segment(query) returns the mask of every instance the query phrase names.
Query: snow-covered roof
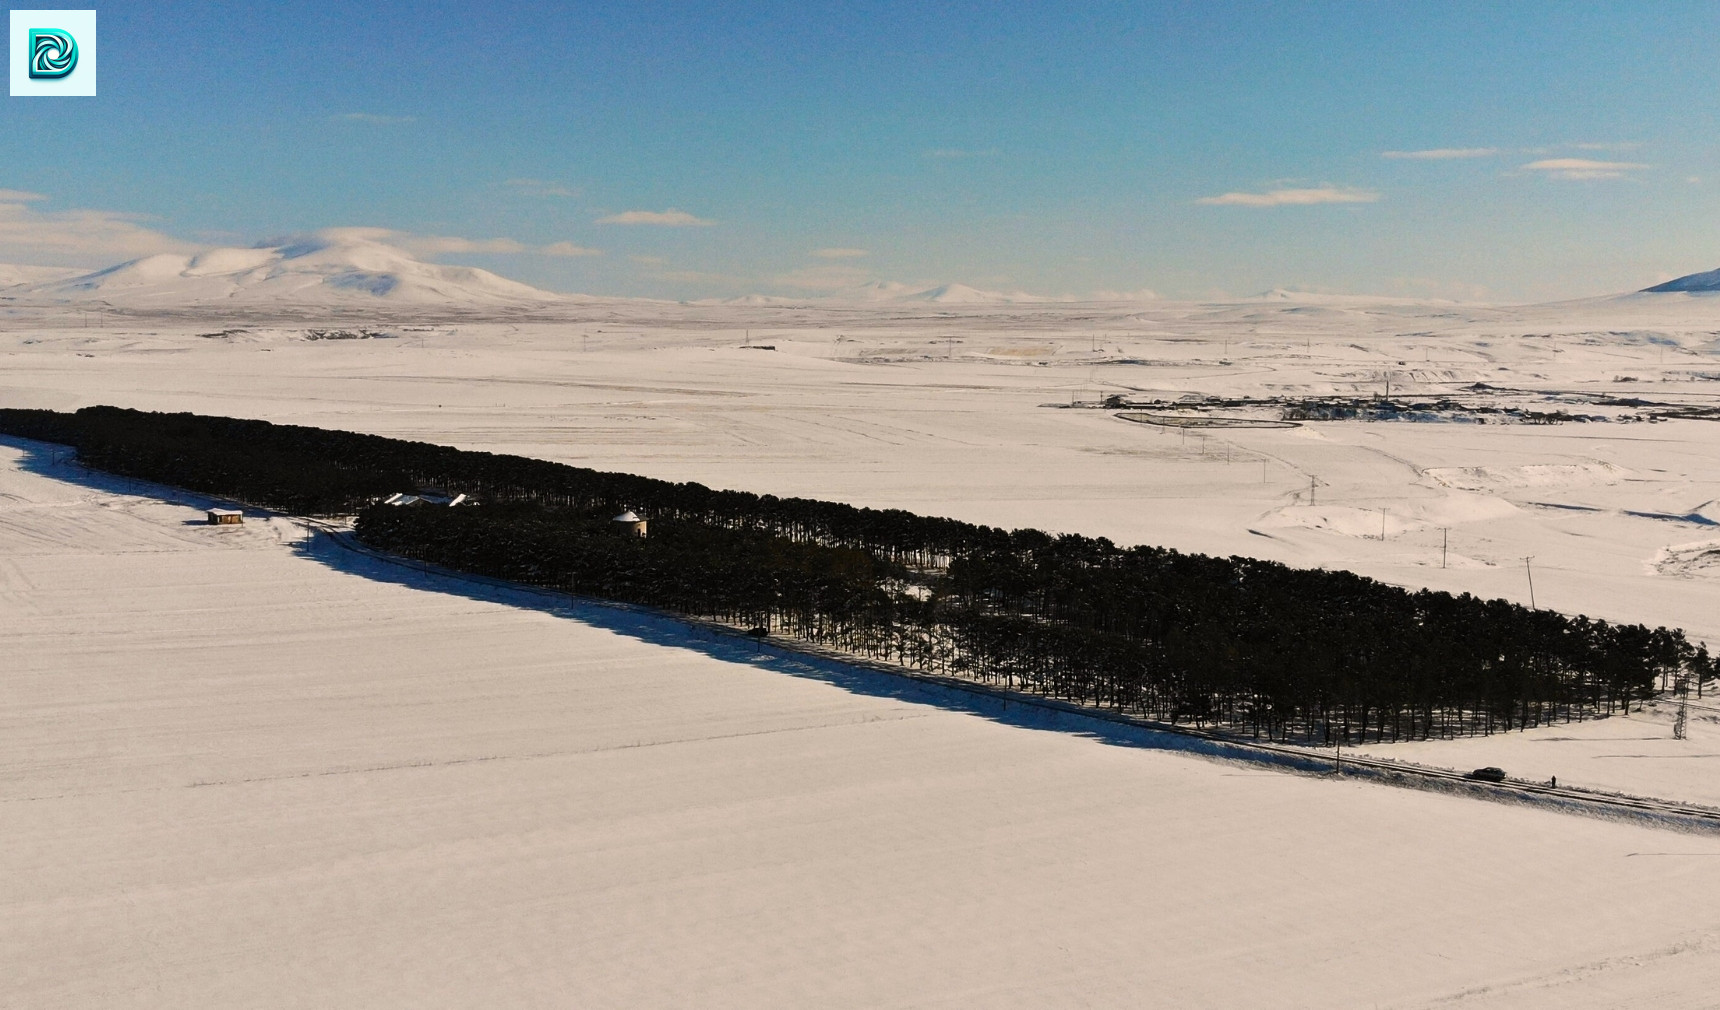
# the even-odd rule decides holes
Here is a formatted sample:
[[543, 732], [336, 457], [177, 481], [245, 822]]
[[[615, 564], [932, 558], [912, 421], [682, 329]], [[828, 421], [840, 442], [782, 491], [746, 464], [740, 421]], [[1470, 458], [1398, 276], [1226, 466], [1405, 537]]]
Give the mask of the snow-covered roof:
[[426, 493], [414, 494], [396, 493], [383, 500], [384, 504], [399, 506], [427, 505], [446, 506], [450, 507], [460, 505], [469, 501], [465, 494], [460, 494], [451, 498], [445, 495]]
[[629, 510], [615, 517], [613, 521], [618, 522], [636, 523], [643, 521], [633, 510]]
[[222, 516], [237, 516], [243, 514], [241, 510], [215, 508], [207, 509], [209, 515]]

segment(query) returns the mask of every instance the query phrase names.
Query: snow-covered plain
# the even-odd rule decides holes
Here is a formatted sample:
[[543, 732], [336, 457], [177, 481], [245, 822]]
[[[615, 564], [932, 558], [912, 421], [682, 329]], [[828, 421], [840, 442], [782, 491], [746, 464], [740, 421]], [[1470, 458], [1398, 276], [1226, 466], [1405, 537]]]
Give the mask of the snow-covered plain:
[[713, 639], [672, 621], [598, 607], [573, 610], [379, 565], [304, 539], [300, 527], [279, 518], [220, 529], [200, 524], [199, 500], [166, 501], [55, 467], [48, 452], [0, 450], [0, 641], [9, 657], [0, 702], [0, 939], [8, 1006], [1310, 1006], [1706, 1006], [1720, 975], [1720, 840], [1440, 795], [1258, 770], [1133, 746], [1130, 737], [874, 675]]
[[[668, 622], [601, 608], [566, 613], [309, 549], [285, 520], [204, 529], [193, 507], [77, 477], [16, 446], [0, 457], [0, 643], [9, 659], [0, 696], [1, 960], [16, 1005], [1056, 1005], [1705, 1006], [1720, 979], [1719, 841], [1644, 827], [1193, 759], [808, 660], [748, 653]], [[1677, 627], [1720, 646], [1719, 424], [1703, 421], [1500, 424], [1316, 421], [1295, 429], [1176, 430], [1041, 404], [1130, 396], [1392, 393], [1422, 399], [1487, 382], [1489, 401], [1623, 418], [1641, 409], [1579, 402], [1581, 393], [1711, 405], [1720, 363], [1720, 301], [1673, 293], [1518, 309], [1286, 296], [1212, 305], [697, 305], [588, 301], [460, 314], [409, 303], [177, 310], [0, 301], [0, 404], [64, 409], [99, 402], [357, 429], [729, 486], [1357, 570], [1389, 581], [1528, 600], [1527, 555], [1538, 606]], [[1664, 713], [1480, 740], [1379, 747], [1377, 754], [1461, 767], [1489, 764], [1566, 783], [1715, 803], [1720, 756], [1700, 713], [1688, 742], [1627, 741], [1669, 731]], [[345, 327], [383, 337], [308, 340], [309, 330]]]

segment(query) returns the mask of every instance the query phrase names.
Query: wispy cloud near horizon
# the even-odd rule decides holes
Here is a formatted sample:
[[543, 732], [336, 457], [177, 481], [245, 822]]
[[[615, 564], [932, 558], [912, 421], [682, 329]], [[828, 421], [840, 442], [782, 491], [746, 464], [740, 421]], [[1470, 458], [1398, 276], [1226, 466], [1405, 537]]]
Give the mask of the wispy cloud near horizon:
[[540, 247], [537, 251], [544, 255], [559, 257], [582, 257], [603, 255], [602, 250], [581, 246], [568, 241], [560, 241]]
[[700, 218], [690, 213], [673, 208], [662, 211], [630, 210], [598, 218], [596, 223], [603, 224], [633, 226], [694, 227], [706, 227], [715, 225], [716, 221]]
[[856, 248], [836, 247], [813, 250], [812, 255], [824, 259], [847, 259], [867, 257], [870, 253], [866, 250]]
[[1196, 199], [1195, 204], [1213, 206], [1232, 206], [1261, 207], [1372, 203], [1381, 199], [1376, 191], [1342, 187], [1324, 186], [1311, 188], [1281, 188], [1260, 193], [1232, 192]]
[[1390, 150], [1381, 152], [1382, 157], [1395, 160], [1450, 160], [1492, 157], [1499, 153], [1498, 148], [1442, 148], [1419, 150]]
[[342, 122], [355, 122], [382, 125], [406, 124], [416, 122], [416, 117], [408, 115], [400, 116], [379, 114], [355, 111], [335, 115], [330, 117], [331, 121]]
[[1567, 180], [1601, 180], [1626, 178], [1632, 172], [1648, 169], [1649, 165], [1643, 163], [1607, 161], [1579, 158], [1554, 158], [1534, 161], [1520, 167], [1525, 171], [1541, 173], [1546, 177]]
[[119, 261], [162, 253], [189, 253], [197, 246], [145, 226], [147, 216], [88, 209], [47, 212], [25, 205], [48, 197], [24, 191], [0, 190], [0, 262], [48, 266], [101, 267]]
[[[374, 242], [388, 245], [414, 256], [427, 259], [449, 254], [512, 255], [537, 255], [557, 257], [601, 256], [603, 251], [584, 247], [565, 241], [536, 245], [505, 237], [482, 239], [418, 233], [379, 227], [352, 226], [327, 228], [311, 233], [321, 240], [339, 242]], [[263, 246], [286, 244], [291, 237], [265, 239]]]
[[513, 178], [505, 181], [504, 185], [523, 195], [546, 197], [571, 198], [580, 195], [578, 189], [554, 181], [529, 178]]

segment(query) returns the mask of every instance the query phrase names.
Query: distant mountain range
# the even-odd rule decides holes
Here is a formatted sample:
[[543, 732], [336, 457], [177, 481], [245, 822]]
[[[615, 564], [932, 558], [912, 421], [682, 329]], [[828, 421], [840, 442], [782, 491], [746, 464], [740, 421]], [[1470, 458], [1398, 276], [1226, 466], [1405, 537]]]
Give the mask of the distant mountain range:
[[[12, 301], [99, 303], [132, 310], [235, 307], [339, 308], [380, 302], [401, 307], [508, 308], [594, 300], [589, 296], [556, 294], [476, 268], [428, 263], [362, 229], [336, 229], [250, 248], [222, 247], [191, 254], [157, 254], [93, 272], [0, 264], [0, 291]], [[888, 282], [875, 282], [811, 297], [752, 296], [706, 300], [706, 304], [804, 304], [811, 301], [969, 305], [1052, 301], [1022, 292], [991, 292], [956, 283], [927, 288]]]
[[[250, 248], [215, 248], [192, 254], [157, 254], [89, 273], [61, 268], [0, 264], [0, 293], [7, 301], [98, 303], [133, 310], [224, 307], [347, 308], [380, 303], [392, 306], [459, 309], [524, 308], [599, 300], [591, 296], [558, 294], [520, 283], [479, 268], [428, 263], [380, 239], [373, 229], [335, 229]], [[701, 304], [742, 305], [800, 305], [829, 302], [969, 306], [1044, 303], [1077, 300], [980, 289], [957, 283], [927, 287], [879, 281], [847, 288], [799, 296], [754, 295], [703, 300]], [[1644, 289], [1643, 293], [1720, 293], [1720, 269], [1689, 275]], [[1378, 298], [1318, 295], [1276, 289], [1243, 301], [1343, 302], [1382, 301]], [[1145, 295], [1095, 295], [1082, 301], [1136, 301]]]
[[0, 284], [10, 296], [50, 301], [97, 302], [134, 309], [204, 306], [252, 306], [273, 305], [331, 307], [380, 301], [401, 305], [493, 307], [524, 306], [565, 300], [569, 297], [548, 292], [475, 268], [427, 263], [376, 239], [333, 231], [255, 248], [215, 248], [192, 255], [157, 254], [84, 275], [26, 267], [0, 267]]

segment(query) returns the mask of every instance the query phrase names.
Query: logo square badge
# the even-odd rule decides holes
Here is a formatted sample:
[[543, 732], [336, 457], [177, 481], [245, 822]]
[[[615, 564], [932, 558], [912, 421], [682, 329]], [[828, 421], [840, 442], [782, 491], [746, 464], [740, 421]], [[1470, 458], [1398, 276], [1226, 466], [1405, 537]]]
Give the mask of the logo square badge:
[[12, 10], [10, 16], [9, 80], [11, 96], [96, 96], [96, 10]]

